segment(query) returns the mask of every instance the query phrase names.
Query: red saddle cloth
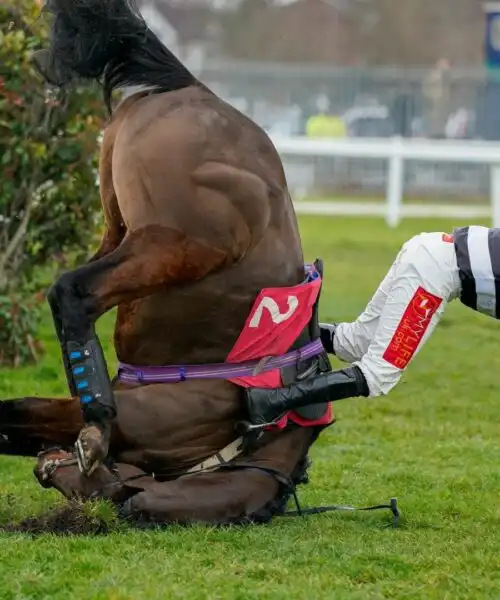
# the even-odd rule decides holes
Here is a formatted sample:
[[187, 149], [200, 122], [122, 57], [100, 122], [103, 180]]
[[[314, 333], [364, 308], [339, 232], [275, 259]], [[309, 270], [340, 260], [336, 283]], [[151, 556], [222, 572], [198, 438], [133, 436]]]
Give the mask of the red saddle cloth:
[[[303, 283], [292, 287], [270, 288], [263, 289], [257, 297], [243, 329], [233, 348], [226, 359], [227, 363], [236, 363], [266, 357], [279, 356], [285, 354], [311, 320], [314, 306], [321, 288], [321, 277], [313, 265], [307, 265], [308, 279]], [[239, 377], [228, 380], [243, 387], [279, 388], [283, 385], [280, 370], [274, 370], [249, 377]], [[280, 429], [286, 427], [289, 419], [300, 426], [324, 426], [333, 422], [333, 413], [330, 403], [324, 416], [316, 420], [306, 420], [293, 410], [284, 416], [274, 427]]]

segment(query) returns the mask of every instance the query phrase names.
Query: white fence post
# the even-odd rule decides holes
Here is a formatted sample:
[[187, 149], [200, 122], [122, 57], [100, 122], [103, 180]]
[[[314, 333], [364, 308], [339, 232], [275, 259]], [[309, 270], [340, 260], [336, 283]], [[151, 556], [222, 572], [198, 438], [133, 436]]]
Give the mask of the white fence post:
[[498, 164], [492, 164], [490, 168], [490, 187], [491, 201], [492, 217], [493, 227], [500, 227], [500, 163]]
[[404, 166], [403, 162], [401, 138], [393, 138], [392, 153], [389, 159], [389, 169], [387, 187], [387, 204], [386, 221], [389, 227], [395, 228], [399, 225], [401, 218], [401, 212], [403, 195], [404, 181]]

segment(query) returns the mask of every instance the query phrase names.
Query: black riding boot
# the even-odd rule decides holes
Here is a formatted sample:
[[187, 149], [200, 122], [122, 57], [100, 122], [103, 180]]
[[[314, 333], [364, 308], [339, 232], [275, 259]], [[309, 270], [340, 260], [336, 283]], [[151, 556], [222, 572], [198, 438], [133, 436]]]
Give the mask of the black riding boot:
[[246, 390], [245, 398], [250, 424], [259, 426], [273, 422], [287, 411], [314, 404], [320, 404], [348, 398], [369, 395], [369, 390], [364, 375], [358, 367], [354, 366], [341, 370], [325, 373], [316, 377], [294, 383], [287, 387], [274, 389], [250, 388]]

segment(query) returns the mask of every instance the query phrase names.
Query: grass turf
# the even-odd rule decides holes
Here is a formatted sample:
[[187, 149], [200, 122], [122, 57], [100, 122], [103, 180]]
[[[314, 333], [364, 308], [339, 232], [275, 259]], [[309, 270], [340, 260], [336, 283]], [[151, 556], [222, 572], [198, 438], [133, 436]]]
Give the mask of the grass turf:
[[[49, 535], [34, 539], [21, 535], [0, 534], [0, 599], [50, 598], [55, 600], [80, 599], [282, 599], [478, 599], [500, 597], [499, 540], [500, 509], [497, 500], [500, 487], [497, 377], [499, 324], [456, 303], [450, 307], [436, 333], [415, 360], [399, 387], [387, 397], [371, 401], [360, 398], [335, 405], [338, 423], [324, 434], [312, 450], [311, 484], [300, 489], [302, 504], [349, 503], [364, 505], [398, 497], [406, 518], [400, 529], [387, 529], [385, 513], [337, 513], [293, 519], [276, 519], [270, 526], [223, 530], [201, 527], [144, 532], [122, 529], [105, 537], [57, 538]], [[307, 260], [322, 256], [327, 270], [320, 317], [325, 320], [352, 320], [361, 311], [394, 258], [402, 242], [419, 231], [445, 230], [462, 223], [408, 220], [396, 231], [388, 230], [382, 220], [305, 217], [300, 220]], [[40, 489], [31, 474], [33, 460], [0, 457], [0, 523], [17, 520], [53, 506], [60, 500], [54, 492]], [[66, 390], [58, 350], [48, 318], [42, 327], [48, 353], [37, 367], [1, 372], [0, 393], [2, 397], [61, 394]], [[112, 319], [105, 318], [99, 327], [104, 343], [109, 343]]]

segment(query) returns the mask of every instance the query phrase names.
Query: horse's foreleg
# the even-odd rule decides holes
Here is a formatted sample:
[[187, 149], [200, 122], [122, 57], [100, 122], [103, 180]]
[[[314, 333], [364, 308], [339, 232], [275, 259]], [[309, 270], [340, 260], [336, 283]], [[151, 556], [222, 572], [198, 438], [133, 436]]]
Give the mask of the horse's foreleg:
[[43, 447], [52, 446], [71, 447], [76, 440], [83, 423], [80, 407], [77, 399], [70, 400], [28, 397], [23, 399], [8, 400], [0, 402], [0, 454], [27, 456], [36, 456]]
[[146, 490], [133, 496], [122, 505], [121, 515], [134, 521], [141, 521], [157, 524], [177, 523], [184, 524], [199, 522], [222, 524], [243, 520], [259, 511], [277, 496], [279, 489], [279, 483], [268, 474], [256, 471], [247, 470], [230, 472], [223, 471], [197, 475], [187, 478], [182, 478], [171, 482], [161, 483], [151, 481]]
[[131, 465], [116, 464], [118, 476], [103, 465], [99, 465], [90, 476], [83, 476], [75, 465], [61, 466], [51, 471], [55, 461], [72, 459], [72, 454], [57, 450], [40, 457], [35, 470], [35, 475], [43, 487], [54, 487], [68, 499], [78, 498], [82, 499], [101, 498], [112, 500], [119, 508], [121, 516], [134, 522], [140, 521], [155, 524], [175, 523], [186, 524], [194, 522], [225, 523], [238, 521], [259, 511], [278, 495], [279, 483], [268, 474], [248, 469], [240, 471], [221, 471], [195, 475], [161, 483]]
[[305, 456], [314, 434], [312, 430], [302, 429], [278, 435], [274, 441], [246, 459], [237, 459], [234, 463], [243, 462], [249, 467], [230, 471], [222, 470], [182, 477], [176, 480], [162, 483], [149, 479], [140, 480], [133, 484], [144, 489], [122, 504], [121, 512], [124, 517], [154, 523], [182, 523], [203, 522], [217, 524], [224, 524], [244, 521], [258, 514], [260, 520], [267, 520], [280, 509], [280, 484], [274, 476], [257, 468], [271, 468], [291, 478]]
[[106, 498], [116, 503], [122, 517], [136, 521], [148, 522], [153, 524], [202, 522], [223, 524], [242, 521], [257, 514], [260, 520], [266, 520], [282, 507], [280, 484], [272, 475], [262, 471], [259, 467], [273, 469], [293, 479], [297, 484], [304, 474], [303, 462], [315, 434], [313, 430], [305, 428], [277, 435], [272, 441], [249, 457], [236, 459], [235, 463], [245, 463], [244, 469], [222, 470], [181, 477], [173, 481], [161, 482], [134, 466], [121, 463], [114, 465], [113, 472], [100, 464], [89, 477], [83, 476], [75, 465], [58, 466], [58, 461], [72, 458], [71, 454], [61, 451], [49, 452], [39, 458], [35, 474], [43, 486], [57, 488], [66, 498]]
[[176, 231], [158, 226], [151, 226], [128, 235], [116, 250], [75, 271], [64, 274], [54, 285], [49, 294], [49, 300], [63, 353], [63, 358], [71, 393], [80, 398], [85, 426], [80, 434], [76, 447], [77, 454], [82, 471], [87, 474], [106, 456], [109, 443], [110, 424], [116, 413], [112, 389], [103, 353], [94, 326], [97, 319], [114, 306], [150, 295], [165, 287], [202, 278], [228, 261], [228, 252], [190, 239]]

